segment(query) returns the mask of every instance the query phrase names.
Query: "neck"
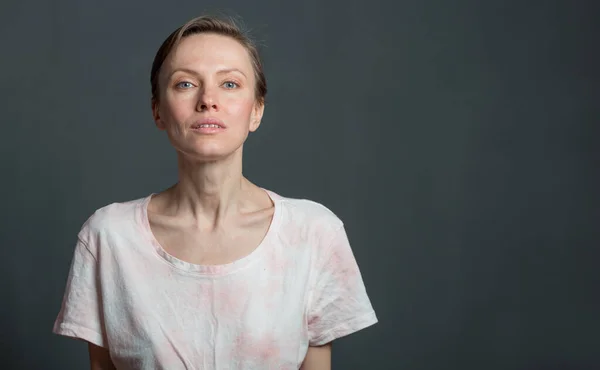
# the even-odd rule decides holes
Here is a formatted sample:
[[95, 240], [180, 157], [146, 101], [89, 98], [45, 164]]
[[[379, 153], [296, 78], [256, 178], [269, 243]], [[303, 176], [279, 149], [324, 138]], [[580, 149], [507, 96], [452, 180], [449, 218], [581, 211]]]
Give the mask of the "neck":
[[188, 219], [199, 228], [206, 230], [213, 230], [223, 223], [227, 218], [238, 213], [245, 195], [249, 187], [249, 181], [242, 176], [242, 161], [241, 154], [237, 152], [226, 159], [209, 162], [201, 162], [191, 161], [179, 154], [178, 160], [179, 182], [172, 188], [171, 205], [176, 213], [184, 219]]

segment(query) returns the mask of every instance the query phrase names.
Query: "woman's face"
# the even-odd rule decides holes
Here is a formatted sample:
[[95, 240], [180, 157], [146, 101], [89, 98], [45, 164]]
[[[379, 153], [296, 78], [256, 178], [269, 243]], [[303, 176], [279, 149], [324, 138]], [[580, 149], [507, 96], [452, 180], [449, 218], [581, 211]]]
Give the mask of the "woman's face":
[[192, 160], [213, 161], [230, 155], [241, 149], [248, 134], [258, 128], [263, 113], [264, 105], [257, 102], [255, 95], [255, 79], [251, 59], [245, 48], [234, 39], [216, 34], [197, 34], [183, 38], [178, 47], [171, 52], [163, 64], [159, 75], [159, 101], [153, 105], [153, 115], [158, 128], [166, 131], [172, 144], [179, 153]]

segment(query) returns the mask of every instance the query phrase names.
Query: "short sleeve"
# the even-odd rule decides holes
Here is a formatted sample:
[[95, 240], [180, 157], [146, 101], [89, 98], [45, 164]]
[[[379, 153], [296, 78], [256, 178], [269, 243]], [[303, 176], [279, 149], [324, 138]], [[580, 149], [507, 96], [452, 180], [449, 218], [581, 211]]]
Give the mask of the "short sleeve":
[[308, 321], [309, 345], [314, 346], [323, 345], [333, 340], [350, 334], [377, 323], [377, 318], [367, 294], [360, 271], [350, 246], [346, 232], [342, 224], [337, 230], [323, 255], [319, 256], [316, 262], [316, 276], [311, 294], [308, 303]]
[[98, 280], [98, 265], [97, 260], [86, 243], [79, 238], [76, 245], [69, 273], [60, 311], [54, 323], [53, 332], [59, 335], [85, 340], [101, 347], [107, 347], [106, 335], [104, 333], [102, 322], [100, 292]]

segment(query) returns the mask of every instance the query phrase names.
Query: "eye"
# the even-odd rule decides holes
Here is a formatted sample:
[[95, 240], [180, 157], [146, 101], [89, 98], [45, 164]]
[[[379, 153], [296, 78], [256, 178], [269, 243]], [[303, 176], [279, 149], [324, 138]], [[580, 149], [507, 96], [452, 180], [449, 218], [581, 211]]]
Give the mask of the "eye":
[[230, 81], [228, 81], [224, 83], [223, 86], [228, 89], [233, 89], [239, 87], [239, 86], [236, 82]]
[[191, 82], [183, 81], [176, 84], [176, 87], [186, 89], [193, 87], [193, 84]]

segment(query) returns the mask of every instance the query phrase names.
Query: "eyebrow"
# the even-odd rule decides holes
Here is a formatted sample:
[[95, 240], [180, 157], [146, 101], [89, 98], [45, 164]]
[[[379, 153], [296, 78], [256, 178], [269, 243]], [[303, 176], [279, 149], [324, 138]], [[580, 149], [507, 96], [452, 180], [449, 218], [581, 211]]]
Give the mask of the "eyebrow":
[[[187, 68], [176, 68], [169, 76], [170, 79], [175, 73], [179, 72], [183, 72], [195, 75], [199, 74], [195, 70]], [[236, 68], [224, 68], [226, 69], [221, 69], [217, 71], [217, 74], [225, 74], [233, 72], [237, 72], [241, 74], [245, 77], [247, 77], [242, 71]]]

